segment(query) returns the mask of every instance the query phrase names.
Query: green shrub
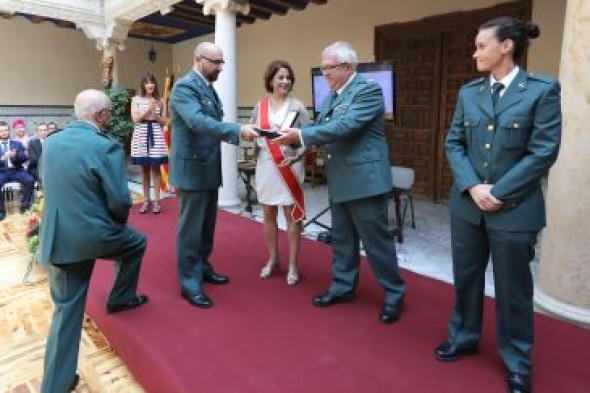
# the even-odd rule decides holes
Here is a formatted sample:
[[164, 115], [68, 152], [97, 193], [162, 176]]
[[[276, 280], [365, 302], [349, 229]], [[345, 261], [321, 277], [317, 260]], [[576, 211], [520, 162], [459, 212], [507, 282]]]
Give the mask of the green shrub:
[[130, 115], [130, 105], [132, 97], [129, 91], [123, 87], [118, 85], [115, 85], [106, 91], [107, 95], [111, 98], [113, 112], [109, 127], [107, 134], [118, 140], [128, 151], [129, 143], [134, 127], [134, 125]]

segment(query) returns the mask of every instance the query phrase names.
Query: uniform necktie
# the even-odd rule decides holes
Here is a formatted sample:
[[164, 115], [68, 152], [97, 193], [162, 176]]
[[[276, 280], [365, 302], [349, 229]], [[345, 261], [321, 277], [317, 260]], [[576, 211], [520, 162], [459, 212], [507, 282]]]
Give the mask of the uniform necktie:
[[218, 105], [219, 104], [221, 103], [221, 102], [218, 95], [217, 94], [215, 88], [214, 89], [213, 85], [209, 85], [209, 89], [210, 88], [215, 99]]
[[330, 96], [330, 104], [333, 104], [336, 100], [338, 97], [338, 92], [334, 91], [336, 92], [332, 92]]
[[493, 107], [496, 108], [498, 100], [500, 99], [500, 93], [504, 87], [504, 85], [500, 82], [495, 82], [492, 87], [492, 97]]

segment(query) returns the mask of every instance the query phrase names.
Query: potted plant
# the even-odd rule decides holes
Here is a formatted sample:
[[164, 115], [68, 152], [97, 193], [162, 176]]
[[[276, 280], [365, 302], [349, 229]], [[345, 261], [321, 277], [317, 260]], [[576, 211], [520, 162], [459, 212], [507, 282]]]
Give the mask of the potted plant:
[[124, 146], [126, 152], [129, 153], [130, 144], [130, 140], [134, 127], [130, 114], [130, 105], [132, 96], [128, 90], [123, 87], [118, 85], [115, 85], [108, 89], [107, 90], [106, 94], [110, 97], [112, 104], [112, 117], [109, 125], [108, 134], [117, 140]]

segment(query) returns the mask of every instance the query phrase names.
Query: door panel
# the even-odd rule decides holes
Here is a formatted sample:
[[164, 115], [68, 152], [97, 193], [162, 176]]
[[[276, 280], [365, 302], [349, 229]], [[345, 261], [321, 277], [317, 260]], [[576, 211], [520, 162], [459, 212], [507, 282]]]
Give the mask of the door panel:
[[[472, 58], [475, 36], [480, 25], [487, 20], [503, 15], [514, 16], [522, 20], [530, 20], [532, 8], [531, 0], [524, 0], [501, 4], [489, 8], [474, 11], [454, 13], [431, 17], [416, 21], [379, 26], [375, 27], [375, 52], [377, 61], [393, 61], [396, 74], [396, 96], [397, 104], [395, 120], [386, 123], [386, 133], [389, 145], [389, 156], [391, 164], [414, 168], [416, 176], [413, 193], [435, 201], [447, 200], [452, 182], [452, 175], [446, 161], [444, 141], [453, 113], [460, 86], [481, 75], [476, 71]], [[521, 63], [526, 66], [526, 55]]]

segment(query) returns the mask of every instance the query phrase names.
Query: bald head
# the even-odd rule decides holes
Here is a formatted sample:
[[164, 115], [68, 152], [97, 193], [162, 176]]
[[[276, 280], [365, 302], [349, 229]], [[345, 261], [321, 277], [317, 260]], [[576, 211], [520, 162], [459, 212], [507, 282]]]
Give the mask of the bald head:
[[75, 114], [78, 119], [92, 121], [95, 114], [102, 109], [111, 109], [111, 102], [108, 96], [102, 91], [92, 89], [88, 89], [79, 93], [76, 98], [74, 104]]
[[88, 121], [96, 125], [101, 130], [107, 130], [111, 117], [111, 102], [108, 96], [103, 92], [98, 90], [90, 89], [82, 91], [78, 94], [75, 100], [74, 105], [75, 114], [78, 119]]
[[218, 46], [213, 43], [209, 42], [203, 42], [199, 43], [195, 49], [194, 56], [195, 54], [195, 60], [204, 56], [209, 57], [217, 55], [218, 56], [222, 56], [222, 50]]
[[210, 42], [202, 42], [195, 48], [194, 57], [194, 67], [207, 81], [212, 82], [216, 80], [224, 65], [223, 53], [220, 47]]

